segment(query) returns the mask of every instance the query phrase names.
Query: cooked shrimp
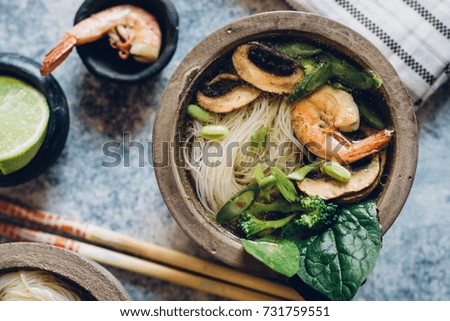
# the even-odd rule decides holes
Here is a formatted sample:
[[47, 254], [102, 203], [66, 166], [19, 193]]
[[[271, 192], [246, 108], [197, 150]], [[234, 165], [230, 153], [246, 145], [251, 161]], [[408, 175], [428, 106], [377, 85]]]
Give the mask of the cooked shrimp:
[[45, 56], [41, 70], [41, 75], [46, 75], [50, 73], [65, 60], [75, 46], [96, 41], [108, 34], [111, 47], [119, 50], [119, 57], [126, 60], [131, 53], [136, 61], [146, 63], [154, 62], [158, 58], [161, 45], [161, 30], [155, 17], [143, 9], [132, 5], [118, 5], [95, 14], [81, 21], [69, 30], [56, 46], [49, 52]]
[[307, 97], [296, 102], [293, 107], [292, 116], [292, 121], [294, 130], [297, 137], [301, 143], [317, 156], [324, 159], [335, 160], [343, 164], [349, 164], [379, 151], [387, 145], [394, 131], [385, 129], [377, 132], [361, 140], [352, 142], [345, 138], [341, 132], [351, 132], [357, 130], [359, 127], [360, 120], [358, 108], [351, 95], [344, 91], [325, 85]]

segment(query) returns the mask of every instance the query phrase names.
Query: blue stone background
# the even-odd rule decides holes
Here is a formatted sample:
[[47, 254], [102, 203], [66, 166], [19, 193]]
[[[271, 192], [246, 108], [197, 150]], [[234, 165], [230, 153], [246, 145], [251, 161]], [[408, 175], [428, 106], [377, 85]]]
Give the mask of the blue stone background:
[[[131, 158], [131, 167], [105, 168], [100, 166], [103, 159], [102, 144], [112, 140], [121, 140], [122, 132], [130, 132], [132, 140], [144, 142], [150, 140], [155, 112], [162, 92], [175, 68], [189, 51], [208, 34], [227, 23], [250, 14], [266, 11], [288, 9], [282, 0], [196, 0], [173, 0], [180, 15], [180, 37], [177, 51], [171, 63], [158, 77], [136, 85], [121, 86], [97, 79], [88, 73], [75, 52], [53, 73], [64, 89], [70, 106], [71, 122], [67, 145], [57, 163], [34, 181], [15, 188], [0, 188], [0, 195], [19, 200], [27, 205], [77, 218], [151, 242], [202, 257], [207, 257], [179, 228], [166, 208], [157, 186], [153, 169], [149, 166], [139, 169], [137, 150], [125, 151]], [[356, 300], [450, 300], [450, 167], [447, 162], [450, 158], [450, 83], [447, 82], [417, 113], [420, 132], [420, 153], [418, 170], [411, 194], [400, 216], [385, 237], [382, 251], [374, 271], [356, 296]], [[0, 0], [0, 51], [16, 52], [39, 61], [71, 25], [81, 0], [52, 1], [48, 0]], [[107, 268], [122, 282], [134, 300], [216, 300], [220, 298], [122, 270]], [[0, 239], [4, 243], [10, 240]]]

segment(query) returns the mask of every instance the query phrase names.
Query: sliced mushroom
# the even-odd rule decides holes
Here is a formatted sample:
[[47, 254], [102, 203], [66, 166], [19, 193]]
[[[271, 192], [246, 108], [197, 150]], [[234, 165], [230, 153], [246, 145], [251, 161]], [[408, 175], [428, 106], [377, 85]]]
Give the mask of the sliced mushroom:
[[375, 154], [367, 165], [351, 170], [352, 176], [350, 180], [346, 183], [340, 182], [330, 177], [324, 176], [316, 179], [306, 178], [302, 181], [297, 183], [299, 189], [307, 195], [317, 195], [327, 200], [335, 199], [344, 203], [350, 203], [358, 201], [369, 195], [377, 185], [382, 174], [385, 162], [386, 155], [386, 151], [382, 151], [381, 153]]
[[210, 81], [206, 83], [204, 87], [197, 94], [197, 102], [203, 108], [216, 113], [225, 113], [244, 107], [256, 99], [260, 95], [260, 91], [250, 86], [243, 83], [237, 75], [223, 73], [225, 74], [220, 74]]
[[232, 59], [233, 64], [238, 74], [242, 79], [260, 89], [267, 92], [279, 94], [288, 94], [292, 92], [304, 77], [303, 69], [292, 59], [283, 55], [268, 47], [257, 43], [250, 43], [239, 46], [233, 54]]
[[373, 182], [371, 186], [358, 192], [348, 194], [343, 196], [339, 198], [339, 202], [342, 203], [354, 203], [364, 199], [365, 198], [377, 187], [383, 173], [385, 164], [386, 162], [386, 151], [384, 150], [380, 152], [380, 170], [378, 175], [374, 182]]

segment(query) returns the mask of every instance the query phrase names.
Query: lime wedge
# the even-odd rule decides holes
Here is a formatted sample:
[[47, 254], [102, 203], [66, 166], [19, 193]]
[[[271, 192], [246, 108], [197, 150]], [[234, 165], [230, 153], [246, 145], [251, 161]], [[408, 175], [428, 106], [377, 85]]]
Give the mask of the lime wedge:
[[0, 76], [0, 171], [3, 175], [7, 175], [16, 171], [26, 166], [36, 155], [43, 143], [46, 135], [49, 119], [49, 108], [45, 96], [29, 84], [15, 78], [6, 76]]

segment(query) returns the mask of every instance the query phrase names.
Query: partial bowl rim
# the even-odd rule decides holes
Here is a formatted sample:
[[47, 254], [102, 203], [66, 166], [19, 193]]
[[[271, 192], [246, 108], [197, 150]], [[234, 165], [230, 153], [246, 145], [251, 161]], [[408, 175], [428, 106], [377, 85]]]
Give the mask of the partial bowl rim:
[[103, 267], [96, 263], [90, 260], [80, 256], [68, 250], [56, 247], [51, 245], [39, 243], [15, 242], [11, 243], [0, 244], [0, 251], [1, 255], [0, 266], [0, 275], [10, 272], [20, 270], [40, 270], [52, 273], [70, 282], [96, 300], [101, 301], [125, 301], [130, 300], [130, 297], [118, 280], [108, 271]]
[[0, 52], [0, 75], [7, 75], [15, 77], [31, 85], [43, 94], [46, 98], [50, 111], [50, 115], [46, 137], [43, 144], [38, 152], [31, 162], [23, 168], [15, 172], [8, 175], [0, 175], [0, 187], [9, 187], [25, 183], [37, 177], [54, 164], [62, 152], [68, 136], [70, 119], [68, 104], [64, 92], [54, 77], [50, 75], [43, 77], [40, 74], [40, 64], [31, 59], [15, 53], [10, 53]]
[[383, 235], [391, 227], [405, 203], [411, 188], [416, 170], [418, 154], [418, 134], [414, 110], [409, 96], [404, 85], [391, 64], [375, 46], [365, 38], [348, 27], [330, 19], [314, 14], [292, 11], [278, 11], [258, 14], [243, 18], [224, 26], [204, 39], [185, 57], [172, 76], [162, 96], [155, 118], [153, 133], [153, 159], [155, 166], [155, 171], [160, 190], [170, 212], [186, 234], [211, 255], [229, 265], [262, 274], [270, 274], [267, 269], [247, 256], [238, 239], [222, 227], [209, 221], [196, 197], [192, 199], [192, 195], [183, 176], [185, 169], [177, 167], [177, 155], [173, 147], [168, 150], [166, 146], [177, 145], [176, 137], [180, 112], [185, 105], [192, 88], [198, 81], [202, 74], [215, 59], [237, 44], [257, 38], [276, 34], [305, 36], [313, 38], [333, 47], [380, 75], [384, 82], [381, 88], [384, 93], [392, 124], [396, 132], [392, 152], [388, 181], [377, 200]]

